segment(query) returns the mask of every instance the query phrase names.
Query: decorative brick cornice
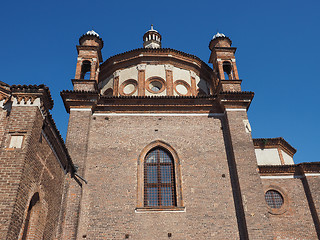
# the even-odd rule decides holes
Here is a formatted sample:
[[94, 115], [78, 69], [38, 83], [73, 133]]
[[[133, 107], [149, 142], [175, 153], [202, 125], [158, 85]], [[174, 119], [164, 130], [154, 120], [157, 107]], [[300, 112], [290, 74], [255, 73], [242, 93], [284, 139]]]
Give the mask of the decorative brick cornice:
[[275, 147], [279, 147], [292, 157], [296, 152], [297, 150], [294, 148], [286, 141], [281, 137], [277, 137], [279, 138], [261, 138], [253, 139], [253, 141], [255, 148], [259, 148], [261, 149]]
[[[224, 113], [218, 102], [216, 95], [206, 96], [100, 96], [97, 92], [75, 91], [62, 91], [61, 95], [67, 111], [69, 113], [71, 108], [88, 109], [88, 108], [95, 112], [175, 112], [198, 113]], [[144, 103], [140, 103], [142, 99]]]
[[10, 87], [9, 85], [0, 81], [0, 101], [2, 106], [6, 104], [9, 100], [11, 96]]
[[304, 162], [306, 163], [302, 163], [291, 165], [262, 165], [258, 166], [259, 173], [262, 175], [280, 175], [287, 174], [302, 175], [316, 173], [320, 173], [320, 162]]
[[248, 109], [254, 96], [254, 93], [252, 92], [240, 91], [242, 92], [221, 92], [218, 94], [218, 98], [220, 102], [220, 103], [225, 109], [228, 108], [243, 108]]
[[69, 171], [74, 172], [74, 167], [72, 161], [65, 145], [64, 141], [61, 136], [49, 111], [53, 106], [53, 101], [50, 93], [49, 88], [44, 85], [13, 85], [11, 86], [4, 83], [0, 82], [0, 97], [4, 94], [9, 98], [13, 99], [17, 104], [28, 103], [28, 106], [32, 106], [36, 99], [40, 110], [44, 120], [43, 130], [45, 135], [55, 151], [60, 162], [65, 171]]
[[65, 90], [61, 92], [60, 93], [64, 103], [64, 105], [68, 113], [70, 112], [70, 108], [89, 108], [93, 109], [96, 105], [99, 98], [99, 95], [97, 91], [91, 91], [77, 90], [79, 91], [74, 90], [70, 91], [71, 90]]
[[100, 44], [101, 48], [102, 49], [104, 45], [104, 43], [101, 37], [99, 37], [96, 35], [92, 35], [85, 33], [87, 34], [83, 34], [79, 39], [79, 44], [81, 45], [82, 42], [86, 39], [91, 39], [89, 38], [93, 39], [97, 39]]
[[36, 99], [39, 98], [41, 102], [42, 106], [44, 106], [46, 110], [51, 110], [54, 104], [50, 93], [49, 88], [44, 85], [12, 85], [10, 88], [11, 94], [16, 100], [19, 105], [23, 99], [25, 103], [29, 101], [32, 105]]

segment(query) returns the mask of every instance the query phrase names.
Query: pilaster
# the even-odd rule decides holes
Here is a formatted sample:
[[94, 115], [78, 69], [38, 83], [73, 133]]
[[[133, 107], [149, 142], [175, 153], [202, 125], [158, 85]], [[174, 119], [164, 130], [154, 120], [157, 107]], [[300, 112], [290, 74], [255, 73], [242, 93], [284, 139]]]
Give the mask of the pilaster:
[[[77, 174], [84, 177], [86, 163], [86, 159], [89, 131], [89, 127], [91, 115], [91, 109], [70, 109], [70, 113], [67, 136], [66, 141], [66, 145], [69, 151], [70, 155], [74, 160], [74, 164], [78, 169]], [[72, 240], [77, 238], [77, 233], [81, 204], [82, 195], [83, 191], [82, 186], [83, 182], [80, 182], [80, 180], [74, 178], [68, 180], [66, 188], [68, 191], [66, 199], [66, 206], [64, 224], [62, 236], [62, 239], [68, 239]]]
[[265, 204], [262, 182], [257, 170], [257, 164], [251, 133], [246, 130], [246, 122], [248, 121], [246, 109], [240, 108], [226, 109], [225, 113], [226, 121], [226, 125], [224, 131], [227, 136], [230, 174], [233, 185], [233, 190], [235, 206], [237, 213], [239, 231], [240, 235], [240, 239], [273, 239], [273, 231], [269, 220], [266, 215], [267, 213], [267, 208]]
[[141, 64], [137, 66], [138, 72], [138, 96], [144, 96], [145, 94], [145, 74], [146, 64]]

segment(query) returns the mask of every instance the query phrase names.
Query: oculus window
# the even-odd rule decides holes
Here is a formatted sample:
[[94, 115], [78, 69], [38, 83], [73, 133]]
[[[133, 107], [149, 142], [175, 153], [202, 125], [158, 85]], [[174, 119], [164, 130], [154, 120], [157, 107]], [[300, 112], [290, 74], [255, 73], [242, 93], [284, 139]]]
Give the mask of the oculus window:
[[277, 209], [281, 208], [284, 202], [283, 196], [277, 191], [275, 190], [268, 190], [265, 195], [265, 199], [269, 207], [274, 208], [272, 209]]

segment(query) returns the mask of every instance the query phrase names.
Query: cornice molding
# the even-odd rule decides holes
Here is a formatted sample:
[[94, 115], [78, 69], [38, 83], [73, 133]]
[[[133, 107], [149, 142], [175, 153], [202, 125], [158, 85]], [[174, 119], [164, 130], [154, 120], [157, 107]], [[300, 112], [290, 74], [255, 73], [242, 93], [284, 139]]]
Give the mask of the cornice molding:
[[277, 137], [279, 138], [259, 138], [253, 139], [253, 141], [255, 148], [259, 148], [261, 149], [275, 147], [275, 148], [279, 146], [279, 147], [292, 157], [293, 157], [297, 150], [294, 148], [286, 141], [281, 137]]
[[266, 176], [275, 175], [284, 175], [288, 174], [289, 175], [306, 176], [311, 173], [320, 173], [320, 162], [304, 162], [306, 163], [302, 163], [291, 165], [264, 165], [258, 166], [258, 168], [260, 175]]

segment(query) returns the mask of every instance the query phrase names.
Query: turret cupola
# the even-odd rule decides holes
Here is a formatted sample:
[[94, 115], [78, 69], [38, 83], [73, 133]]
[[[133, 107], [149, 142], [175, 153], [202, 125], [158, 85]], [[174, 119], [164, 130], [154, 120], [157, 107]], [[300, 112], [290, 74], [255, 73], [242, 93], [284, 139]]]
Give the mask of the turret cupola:
[[214, 68], [217, 75], [217, 78], [219, 82], [218, 91], [241, 91], [241, 79], [240, 81], [236, 65], [236, 61], [235, 56], [236, 48], [231, 46], [232, 42], [227, 36], [222, 33], [217, 32], [219, 33], [215, 34], [209, 44], [209, 48], [211, 52], [209, 63], [212, 63]]
[[99, 47], [100, 51], [103, 47], [103, 41], [100, 37], [98, 33], [97, 34], [94, 30], [90, 30], [92, 31], [89, 31], [85, 34], [80, 37], [79, 40], [79, 44], [82, 46], [95, 46]]
[[98, 82], [99, 70], [99, 64], [103, 61], [102, 57], [101, 50], [104, 44], [98, 33], [92, 30], [86, 33], [79, 38], [79, 44], [77, 47], [78, 54], [76, 72], [75, 77], [76, 78], [72, 80], [75, 90], [88, 90], [93, 91], [97, 89], [96, 83]]
[[143, 37], [143, 42], [144, 40], [143, 47], [146, 48], [161, 48], [161, 36], [158, 31], [157, 31], [153, 29], [153, 25], [151, 25], [151, 29], [146, 32]]
[[225, 35], [225, 34], [217, 32], [213, 37], [211, 41], [210, 42], [209, 47], [211, 51], [213, 48], [214, 47], [231, 47], [232, 41], [226, 36]]

